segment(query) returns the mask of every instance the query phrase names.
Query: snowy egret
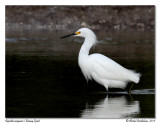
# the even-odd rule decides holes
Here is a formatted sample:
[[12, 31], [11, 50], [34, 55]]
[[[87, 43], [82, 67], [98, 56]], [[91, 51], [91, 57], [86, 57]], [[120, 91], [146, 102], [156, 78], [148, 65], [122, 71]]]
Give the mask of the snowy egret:
[[[108, 88], [120, 88], [125, 89], [128, 83], [130, 82], [134, 83], [138, 83], [140, 79], [141, 74], [140, 73], [136, 73], [135, 71], [127, 69], [122, 66], [116, 62], [109, 58], [101, 54], [97, 53], [91, 54], [89, 56], [89, 52], [91, 48], [91, 47], [97, 43], [97, 39], [95, 33], [91, 30], [87, 28], [81, 28], [76, 32], [72, 34], [67, 35], [60, 38], [60, 39], [65, 38], [71, 36], [75, 36], [84, 37], [85, 39], [83, 45], [82, 45], [79, 53], [78, 62], [79, 65], [83, 74], [87, 81], [90, 80], [94, 79], [95, 81], [105, 87], [108, 93]], [[130, 93], [133, 83], [127, 92]]]

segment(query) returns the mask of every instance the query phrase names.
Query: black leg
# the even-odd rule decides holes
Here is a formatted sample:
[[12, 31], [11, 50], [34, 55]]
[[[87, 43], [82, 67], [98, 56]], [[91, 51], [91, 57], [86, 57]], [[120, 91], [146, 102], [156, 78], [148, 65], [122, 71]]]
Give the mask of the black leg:
[[127, 91], [130, 95], [131, 91], [131, 90], [134, 84], [134, 82], [133, 82], [130, 84], [129, 85], [127, 88]]

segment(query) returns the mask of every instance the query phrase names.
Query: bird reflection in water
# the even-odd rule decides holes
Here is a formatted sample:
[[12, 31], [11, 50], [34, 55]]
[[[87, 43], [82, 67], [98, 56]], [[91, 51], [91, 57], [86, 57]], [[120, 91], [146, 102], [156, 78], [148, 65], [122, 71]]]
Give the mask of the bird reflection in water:
[[101, 100], [94, 105], [89, 105], [91, 104], [86, 103], [86, 108], [81, 114], [81, 118], [124, 118], [128, 117], [132, 118], [140, 113], [139, 101], [131, 101], [127, 100], [126, 96], [114, 97], [108, 98], [108, 96], [106, 96], [106, 98]]

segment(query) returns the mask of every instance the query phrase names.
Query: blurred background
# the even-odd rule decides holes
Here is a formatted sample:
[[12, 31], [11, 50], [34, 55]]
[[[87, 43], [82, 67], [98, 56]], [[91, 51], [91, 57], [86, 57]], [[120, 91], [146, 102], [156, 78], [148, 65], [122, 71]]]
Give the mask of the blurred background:
[[154, 6], [6, 6], [6, 28], [7, 30], [12, 29], [23, 29], [21, 30], [27, 29], [38, 30], [36, 29], [57, 30], [73, 30], [78, 29], [82, 27], [89, 27], [92, 29], [97, 30], [101, 30], [105, 31], [109, 29], [113, 29], [120, 30], [128, 29], [149, 30], [154, 30], [155, 22], [155, 10]]
[[[6, 91], [6, 117], [49, 117], [53, 118], [58, 117], [62, 118], [66, 117], [83, 118], [141, 118], [155, 118], [155, 33], [155, 6], [6, 6], [5, 27], [6, 25]], [[96, 47], [91, 49], [90, 53], [98, 52], [107, 56], [114, 60], [128, 69], [132, 69], [142, 74], [140, 82], [133, 87], [132, 95], [126, 94], [125, 90], [115, 89], [109, 89], [110, 92], [108, 96], [105, 91], [105, 88], [93, 81], [86, 82], [78, 66], [78, 54], [84, 39], [72, 37], [61, 40], [58, 38], [64, 35], [72, 33], [83, 27], [87, 27], [93, 30], [97, 36], [98, 44]]]

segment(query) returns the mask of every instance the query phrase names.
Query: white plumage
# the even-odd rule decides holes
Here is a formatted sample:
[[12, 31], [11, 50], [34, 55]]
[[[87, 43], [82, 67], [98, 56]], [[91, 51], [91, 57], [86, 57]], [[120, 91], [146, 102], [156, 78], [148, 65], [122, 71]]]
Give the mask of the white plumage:
[[78, 62], [82, 72], [85, 77], [87, 81], [93, 79], [98, 83], [104, 86], [108, 92], [108, 88], [125, 88], [128, 82], [131, 82], [138, 83], [141, 75], [131, 70], [129, 70], [123, 67], [122, 66], [111, 59], [101, 54], [96, 53], [94, 54], [89, 55], [90, 48], [94, 45], [95, 45], [97, 41], [96, 36], [93, 31], [87, 28], [81, 28], [75, 33], [62, 37], [63, 38], [73, 35], [76, 36], [84, 37], [85, 39], [83, 44], [81, 48], [79, 53]]

